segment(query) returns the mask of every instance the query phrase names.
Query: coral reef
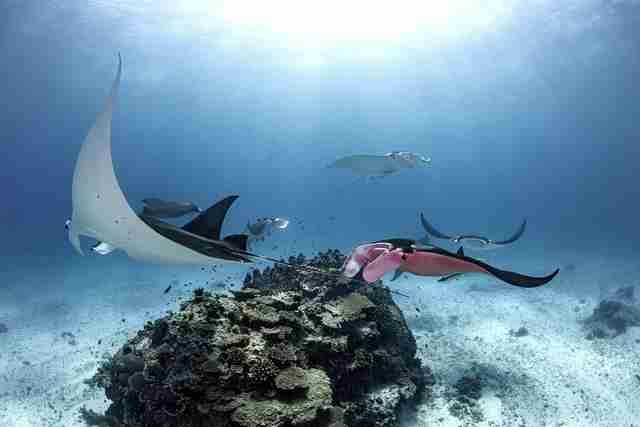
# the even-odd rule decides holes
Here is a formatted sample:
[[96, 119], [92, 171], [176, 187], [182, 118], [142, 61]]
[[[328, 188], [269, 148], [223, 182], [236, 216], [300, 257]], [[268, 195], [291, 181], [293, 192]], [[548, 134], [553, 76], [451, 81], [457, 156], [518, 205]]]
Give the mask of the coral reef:
[[635, 286], [627, 286], [619, 288], [615, 291], [613, 293], [608, 299], [609, 300], [615, 301], [627, 304], [632, 304], [636, 302], [635, 293]]
[[463, 376], [455, 385], [454, 388], [456, 392], [452, 397], [452, 402], [449, 410], [452, 415], [462, 420], [468, 419], [475, 423], [481, 422], [484, 418], [478, 402], [482, 394], [483, 383], [480, 377], [476, 375]]
[[[92, 382], [104, 388], [112, 403], [104, 417], [84, 409], [83, 416], [88, 423], [134, 427], [151, 426], [285, 427], [294, 426], [398, 426], [400, 418], [411, 414], [415, 402], [428, 391], [433, 382], [432, 374], [416, 357], [416, 343], [399, 308], [394, 303], [388, 290], [378, 286], [364, 286], [357, 282], [344, 283], [333, 277], [306, 269], [276, 266], [254, 271], [245, 278], [243, 287], [231, 296], [213, 295], [200, 289], [195, 290], [191, 300], [182, 304], [179, 311], [145, 325], [143, 329], [100, 367]], [[327, 251], [308, 261], [302, 255], [288, 260], [292, 263], [328, 270], [339, 268], [344, 258], [338, 251]]]
[[523, 326], [522, 326], [516, 330], [511, 329], [509, 332], [509, 335], [513, 337], [523, 337], [529, 335], [529, 332], [527, 328]]
[[9, 329], [8, 328], [4, 323], [0, 323], [0, 334], [7, 333], [8, 333]]
[[627, 287], [618, 289], [609, 298], [602, 300], [594, 310], [592, 315], [585, 319], [584, 324], [587, 331], [586, 338], [590, 340], [615, 337], [626, 332], [629, 327], [640, 326], [640, 308], [632, 303], [635, 303], [634, 287]]

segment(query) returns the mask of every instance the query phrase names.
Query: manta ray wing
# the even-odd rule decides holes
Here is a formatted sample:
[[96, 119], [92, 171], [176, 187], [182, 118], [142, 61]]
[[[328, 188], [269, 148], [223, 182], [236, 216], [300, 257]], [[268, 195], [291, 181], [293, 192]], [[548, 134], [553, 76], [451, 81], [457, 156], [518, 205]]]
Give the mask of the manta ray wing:
[[348, 169], [360, 176], [384, 176], [392, 174], [396, 172], [400, 169], [391, 158], [387, 156], [371, 155], [353, 155], [338, 159], [328, 166], [335, 168]]
[[440, 239], [443, 239], [450, 240], [454, 238], [445, 234], [439, 231], [432, 226], [426, 219], [423, 214], [424, 213], [420, 213], [420, 217], [421, 223], [427, 234]]
[[519, 273], [503, 270], [497, 268], [476, 259], [467, 256], [462, 253], [453, 253], [440, 248], [434, 248], [420, 251], [429, 252], [445, 256], [450, 258], [454, 258], [461, 262], [460, 267], [458, 271], [451, 271], [451, 273], [462, 273], [483, 271], [510, 285], [526, 288], [531, 288], [541, 286], [550, 282], [558, 273], [560, 269], [557, 269], [549, 275], [540, 277], [524, 275]]
[[527, 224], [527, 220], [525, 218], [522, 223], [516, 232], [509, 238], [505, 240], [501, 241], [493, 241], [492, 243], [495, 245], [506, 245], [514, 242], [518, 240], [523, 234], [525, 230]]
[[72, 186], [72, 204], [73, 208], [72, 219], [69, 229], [69, 239], [76, 250], [82, 254], [79, 237], [81, 234], [123, 249], [131, 258], [153, 262], [189, 264], [207, 264], [218, 261], [180, 245], [162, 236], [142, 221], [129, 205], [120, 187], [114, 171], [111, 150], [111, 128], [114, 103], [117, 96], [121, 77], [122, 61], [119, 56], [118, 70], [104, 108], [97, 116], [82, 145], [75, 167]]

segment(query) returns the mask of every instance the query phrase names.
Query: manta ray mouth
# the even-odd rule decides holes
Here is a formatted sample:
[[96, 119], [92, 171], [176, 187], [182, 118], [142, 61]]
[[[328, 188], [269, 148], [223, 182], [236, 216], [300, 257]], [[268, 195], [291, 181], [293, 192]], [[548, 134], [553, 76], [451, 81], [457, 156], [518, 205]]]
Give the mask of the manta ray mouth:
[[477, 236], [459, 236], [452, 239], [452, 242], [456, 243], [471, 242], [472, 242], [484, 245], [488, 245], [492, 243], [492, 241], [486, 238]]

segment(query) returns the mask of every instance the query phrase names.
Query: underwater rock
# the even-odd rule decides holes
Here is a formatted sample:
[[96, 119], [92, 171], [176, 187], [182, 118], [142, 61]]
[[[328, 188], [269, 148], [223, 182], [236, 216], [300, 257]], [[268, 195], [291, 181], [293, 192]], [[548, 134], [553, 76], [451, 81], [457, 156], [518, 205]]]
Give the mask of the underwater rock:
[[[316, 426], [320, 427], [369, 426], [391, 427], [399, 425], [399, 417], [411, 414], [417, 400], [428, 392], [434, 381], [430, 370], [416, 358], [416, 343], [401, 312], [392, 300], [390, 292], [382, 287], [351, 282], [346, 284], [331, 276], [282, 266], [251, 271], [244, 280], [244, 286], [229, 296], [211, 294], [201, 289], [195, 290], [193, 298], [181, 305], [180, 310], [146, 325], [114, 355], [102, 364], [91, 382], [103, 388], [112, 403], [102, 418], [92, 413], [92, 419], [115, 420], [123, 427], [161, 426], [180, 427], [203, 426], [238, 427]], [[345, 258], [338, 250], [331, 250], [311, 259], [301, 256], [289, 258], [289, 262], [337, 272]]]
[[4, 323], [0, 323], [0, 334], [8, 333], [9, 329], [8, 328]]
[[455, 383], [454, 388], [455, 392], [449, 410], [452, 415], [461, 420], [470, 420], [474, 423], [478, 423], [484, 420], [484, 416], [478, 402], [482, 395], [482, 391], [484, 386], [482, 377], [478, 372], [470, 371], [465, 374]]
[[615, 291], [613, 293], [607, 300], [621, 302], [621, 303], [632, 304], [636, 302], [635, 297], [635, 286], [628, 286], [619, 288]]
[[457, 392], [459, 397], [463, 397], [467, 399], [473, 400], [477, 400], [481, 397], [483, 385], [480, 376], [476, 374], [474, 375], [469, 375], [469, 374], [460, 378], [456, 383], [454, 387]]
[[442, 318], [436, 315], [429, 313], [421, 313], [417, 315], [406, 320], [408, 324], [412, 330], [421, 331], [432, 333], [443, 329], [445, 322]]
[[640, 310], [637, 306], [626, 304], [618, 301], [602, 300], [594, 310], [592, 315], [583, 321], [588, 332], [586, 338], [591, 340], [597, 338], [612, 338], [626, 332], [629, 327], [640, 326]]
[[527, 328], [525, 327], [520, 327], [519, 329], [515, 330], [511, 329], [508, 334], [514, 337], [523, 337], [529, 335], [529, 332]]
[[70, 345], [74, 346], [77, 345], [77, 340], [74, 334], [70, 332], [64, 331], [66, 332], [62, 332], [60, 337]]

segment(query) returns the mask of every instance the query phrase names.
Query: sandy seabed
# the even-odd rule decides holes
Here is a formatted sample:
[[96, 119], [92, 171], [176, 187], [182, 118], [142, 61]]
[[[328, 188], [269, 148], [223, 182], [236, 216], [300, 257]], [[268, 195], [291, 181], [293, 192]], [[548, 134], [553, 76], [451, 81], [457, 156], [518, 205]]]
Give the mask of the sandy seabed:
[[[574, 271], [563, 271], [550, 286], [534, 289], [512, 288], [478, 276], [471, 276], [447, 283], [437, 283], [434, 279], [405, 276], [391, 285], [398, 290], [410, 294], [412, 298], [395, 297], [415, 333], [421, 360], [433, 369], [437, 382], [431, 398], [419, 407], [416, 422], [420, 426], [585, 426], [640, 427], [640, 328], [633, 328], [613, 339], [587, 340], [580, 321], [589, 316], [603, 295], [619, 287], [640, 284], [640, 272], [635, 261], [599, 259], [577, 264]], [[16, 270], [3, 273], [4, 287], [0, 288], [0, 322], [7, 326], [8, 332], [0, 334], [0, 425], [4, 427], [72, 427], [85, 425], [78, 416], [81, 406], [102, 412], [109, 405], [102, 390], [91, 389], [84, 381], [92, 376], [105, 353], [113, 352], [149, 320], [159, 317], [200, 286], [222, 292], [224, 284], [239, 287], [247, 267], [224, 267], [213, 273], [208, 269], [172, 269], [150, 266], [141, 267], [117, 256], [106, 261], [93, 258], [71, 263], [62, 274]], [[483, 386], [475, 407], [475, 416], [462, 416], [454, 410], [455, 383], [471, 371], [483, 378]], [[514, 261], [519, 267], [537, 265], [529, 259]], [[526, 336], [515, 336], [512, 332], [522, 327], [529, 331]], [[520, 268], [524, 272], [544, 273], [536, 270]], [[546, 257], [537, 264], [547, 266]]]

